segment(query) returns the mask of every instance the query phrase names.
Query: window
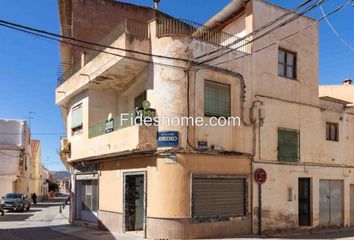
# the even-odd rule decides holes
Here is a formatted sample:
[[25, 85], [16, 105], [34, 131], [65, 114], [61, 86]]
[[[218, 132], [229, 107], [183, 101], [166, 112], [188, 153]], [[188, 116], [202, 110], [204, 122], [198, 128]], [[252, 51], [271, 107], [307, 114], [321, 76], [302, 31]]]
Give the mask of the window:
[[143, 92], [134, 99], [134, 108], [140, 108], [144, 106], [142, 105], [145, 100], [147, 99], [146, 92], [145, 90], [144, 92]]
[[245, 216], [247, 212], [247, 182], [245, 177], [235, 176], [195, 175], [192, 179], [192, 215], [194, 221], [207, 221], [212, 219], [219, 220], [227, 220], [231, 217], [240, 216]]
[[339, 134], [338, 133], [338, 125], [337, 123], [333, 123], [327, 122], [326, 125], [326, 140], [333, 141], [338, 141]]
[[210, 81], [205, 81], [204, 88], [204, 115], [210, 117], [214, 116], [217, 117], [230, 117], [231, 115], [231, 104], [230, 89], [230, 85], [222, 84]]
[[278, 56], [278, 75], [284, 77], [292, 79], [296, 79], [296, 54], [293, 52], [288, 51], [283, 49], [279, 49]]
[[77, 132], [81, 130], [82, 130], [83, 125], [82, 108], [82, 104], [80, 104], [72, 109], [71, 118], [71, 128], [73, 133]]
[[299, 155], [300, 142], [299, 133], [298, 131], [292, 130], [278, 129], [278, 160], [281, 161], [291, 162], [295, 162], [299, 161], [300, 156]]

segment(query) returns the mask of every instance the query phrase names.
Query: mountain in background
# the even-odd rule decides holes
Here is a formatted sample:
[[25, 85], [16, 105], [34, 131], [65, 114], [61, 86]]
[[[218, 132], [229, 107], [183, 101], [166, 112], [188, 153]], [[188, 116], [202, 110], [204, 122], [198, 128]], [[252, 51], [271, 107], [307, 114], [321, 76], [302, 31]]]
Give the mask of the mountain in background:
[[70, 178], [70, 173], [67, 171], [52, 171], [51, 174], [52, 174], [54, 179], [59, 180], [67, 179]]

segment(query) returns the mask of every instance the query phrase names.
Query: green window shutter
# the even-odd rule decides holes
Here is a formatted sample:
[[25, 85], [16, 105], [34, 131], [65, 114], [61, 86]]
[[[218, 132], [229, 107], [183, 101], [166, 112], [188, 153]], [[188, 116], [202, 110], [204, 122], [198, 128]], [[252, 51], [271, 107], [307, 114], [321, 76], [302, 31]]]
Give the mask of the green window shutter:
[[72, 129], [77, 128], [81, 126], [82, 126], [83, 122], [82, 109], [82, 105], [81, 105], [77, 107], [76, 107], [72, 110], [71, 121], [71, 127]]
[[231, 115], [231, 102], [230, 89], [230, 85], [221, 84], [209, 81], [205, 81], [204, 88], [204, 110], [205, 116], [228, 117], [232, 116]]
[[291, 162], [295, 162], [299, 161], [299, 149], [300, 145], [299, 138], [299, 132], [295, 131], [291, 131], [280, 129], [278, 131], [278, 160], [281, 161]]

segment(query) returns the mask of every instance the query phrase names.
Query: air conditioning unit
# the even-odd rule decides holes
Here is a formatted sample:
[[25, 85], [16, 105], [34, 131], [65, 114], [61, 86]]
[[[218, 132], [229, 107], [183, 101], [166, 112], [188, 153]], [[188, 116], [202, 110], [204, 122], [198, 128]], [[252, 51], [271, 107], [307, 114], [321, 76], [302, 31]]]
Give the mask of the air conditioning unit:
[[69, 144], [68, 139], [61, 139], [60, 142], [60, 152], [63, 153], [69, 153], [70, 151], [70, 142]]

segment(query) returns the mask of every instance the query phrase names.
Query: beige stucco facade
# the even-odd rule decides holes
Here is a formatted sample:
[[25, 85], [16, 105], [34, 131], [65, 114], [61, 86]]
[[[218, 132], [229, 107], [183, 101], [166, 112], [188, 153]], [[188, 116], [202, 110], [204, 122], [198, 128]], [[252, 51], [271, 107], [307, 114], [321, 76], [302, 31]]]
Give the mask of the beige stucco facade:
[[[212, 35], [221, 30], [229, 37], [216, 44], [213, 39], [198, 35], [198, 29], [188, 35], [184, 30], [190, 25], [179, 22], [176, 28], [167, 28], [177, 22], [163, 14], [149, 9], [144, 10], [152, 14], [144, 23], [130, 22], [122, 33], [116, 37], [106, 50], [114, 54], [100, 53], [89, 62], [77, 62], [78, 57], [66, 48], [62, 49], [63, 59], [76, 59], [73, 63], [82, 64], [78, 71], [61, 81], [56, 91], [56, 103], [61, 107], [66, 125], [67, 143], [61, 150], [71, 167], [73, 187], [73, 198], [79, 199], [82, 192], [88, 191], [95, 198], [95, 193], [90, 192], [97, 186], [97, 209], [88, 216], [80, 213], [80, 203], [72, 207], [73, 220], [86, 217], [96, 222], [99, 227], [114, 232], [125, 232], [127, 223], [126, 196], [128, 176], [136, 174], [144, 176], [144, 214], [143, 233], [145, 237], [158, 239], [226, 237], [259, 232], [259, 187], [253, 179], [254, 169], [261, 168], [267, 171], [268, 179], [262, 186], [262, 232], [301, 227], [300, 219], [299, 183], [303, 178], [309, 181], [308, 209], [310, 221], [306, 227], [317, 227], [323, 224], [324, 205], [321, 190], [328, 180], [339, 180], [343, 187], [339, 191], [343, 203], [338, 222], [329, 225], [350, 226], [350, 187], [354, 179], [352, 158], [354, 153], [351, 147], [354, 137], [351, 129], [354, 111], [346, 101], [352, 102], [353, 97], [349, 91], [342, 95], [325, 93], [318, 85], [318, 28], [313, 19], [302, 16], [283, 27], [249, 44], [249, 48], [234, 49], [221, 57], [204, 64], [197, 64], [208, 58], [199, 56], [217, 49], [223, 54], [236, 46], [220, 47], [232, 42], [233, 36], [242, 37], [289, 11], [259, 0], [252, 0], [234, 7], [235, 16], [226, 15], [230, 8], [222, 11], [215, 18], [223, 18], [222, 24], [214, 26], [214, 18], [207, 22]], [[230, 115], [239, 117], [240, 126], [170, 126], [163, 124], [156, 127], [118, 124], [122, 113], [132, 113], [135, 107], [134, 99], [146, 90], [146, 98], [158, 116], [179, 117], [200, 117], [207, 123], [210, 117], [205, 116], [204, 90], [206, 80], [230, 86]], [[245, 200], [245, 211], [242, 215], [213, 218], [204, 221], [193, 216], [193, 186], [196, 175], [210, 176], [235, 177], [245, 178], [246, 186], [242, 195]], [[286, 162], [279, 158], [279, 129], [293, 130], [299, 137], [299, 156], [296, 162]], [[279, 49], [289, 50], [296, 55], [295, 76], [293, 80], [278, 75], [278, 59]], [[156, 134], [163, 131], [178, 131], [179, 145], [173, 148], [163, 148], [158, 146]], [[326, 126], [328, 122], [337, 124], [339, 129], [338, 141], [326, 141]], [[76, 119], [72, 114], [79, 105], [81, 109], [82, 121], [79, 131], [70, 127]], [[104, 122], [110, 120], [109, 116], [114, 116], [114, 131], [107, 133]], [[198, 145], [202, 142], [207, 143], [208, 151], [198, 151]], [[118, 50], [120, 48], [154, 54], [149, 56], [135, 52]], [[73, 25], [81, 19], [79, 15], [73, 15]], [[135, 31], [129, 31], [129, 24], [133, 24]], [[89, 36], [78, 31], [76, 36]], [[81, 5], [73, 5], [74, 13]], [[61, 10], [61, 18], [69, 13]], [[171, 25], [163, 25], [164, 21], [170, 21]], [[126, 11], [126, 17], [135, 19]], [[141, 7], [126, 5], [130, 9]], [[124, 6], [117, 2], [116, 8]]]
[[8, 193], [16, 192], [28, 195], [30, 193], [31, 183], [30, 174], [32, 169], [31, 146], [31, 140], [30, 131], [26, 121], [22, 120], [0, 119], [0, 128], [3, 133], [8, 133], [0, 139], [0, 156], [3, 166], [0, 172], [0, 196], [3, 196]]
[[30, 189], [29, 193], [31, 194], [35, 193], [39, 199], [44, 198], [42, 197], [47, 197], [48, 191], [48, 185], [47, 181], [49, 178], [46, 173], [47, 170], [44, 167], [41, 162], [42, 156], [41, 152], [42, 152], [41, 142], [38, 140], [31, 140], [31, 160], [30, 185]]

